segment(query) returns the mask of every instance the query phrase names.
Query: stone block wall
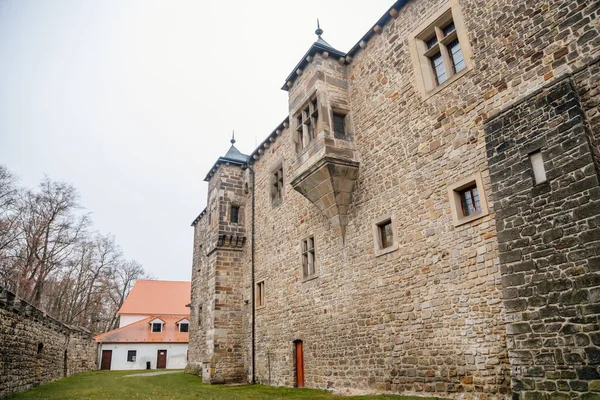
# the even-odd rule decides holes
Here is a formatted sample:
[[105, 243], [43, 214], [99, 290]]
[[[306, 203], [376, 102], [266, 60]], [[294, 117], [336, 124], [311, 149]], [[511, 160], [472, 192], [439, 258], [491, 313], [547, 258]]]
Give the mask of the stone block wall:
[[97, 346], [90, 332], [80, 328], [63, 324], [27, 303], [19, 299], [12, 293], [0, 287], [0, 398], [6, 397], [12, 394], [30, 389], [38, 385], [50, 382], [76, 373], [94, 370], [97, 368]]
[[[502, 274], [503, 294], [507, 323], [507, 340], [515, 398], [546, 399], [590, 398], [598, 396], [587, 392], [600, 390], [600, 327], [598, 323], [600, 295], [600, 185], [591, 129], [575, 85], [576, 79], [568, 77], [538, 91], [485, 123], [488, 161], [496, 214], [496, 225]], [[529, 154], [541, 150], [548, 181], [535, 184]], [[587, 69], [579, 73], [584, 76], [590, 73]]]
[[[350, 63], [339, 62], [339, 77], [347, 77], [348, 117], [353, 127], [353, 151], [361, 167], [349, 211], [346, 241], [341, 243], [330, 222], [312, 203], [291, 187], [295, 167], [301, 160], [295, 148], [293, 123], [256, 152], [252, 165], [256, 174], [255, 236], [242, 247], [239, 270], [228, 265], [220, 274], [242, 274], [243, 300], [251, 299], [251, 242], [255, 243], [256, 282], [265, 280], [266, 304], [256, 310], [256, 378], [262, 384], [295, 386], [294, 341], [303, 340], [306, 386], [348, 394], [355, 392], [416, 394], [464, 399], [509, 398], [511, 390], [510, 376], [519, 377], [509, 362], [507, 343], [514, 351], [512, 330], [507, 340], [504, 284], [496, 226], [496, 202], [486, 154], [490, 116], [522, 103], [545, 84], [560, 81], [567, 72], [582, 71], [577, 75], [580, 107], [578, 113], [589, 121], [598, 120], [597, 81], [593, 62], [599, 58], [598, 2], [574, 1], [459, 0], [472, 50], [472, 70], [427, 98], [417, 88], [408, 41], [416, 28], [449, 2], [444, 0], [415, 0], [397, 3], [403, 7], [355, 53]], [[483, 191], [487, 194], [489, 214], [459, 226], [453, 223], [447, 187], [475, 174], [481, 174]], [[373, 237], [374, 222], [386, 215], [394, 216], [396, 250], [378, 255]], [[323, 60], [317, 55], [294, 84], [304, 93], [301, 97], [291, 87], [290, 109], [295, 109], [311, 91], [310, 84], [316, 84]], [[242, 352], [248, 381], [251, 373], [251, 306], [247, 304], [230, 310], [242, 316]], [[317, 273], [315, 279], [302, 279], [301, 240], [314, 235]], [[286, 182], [283, 201], [275, 206], [270, 200], [271, 172], [282, 163]], [[588, 173], [572, 175], [574, 185], [587, 183]], [[250, 234], [251, 213], [246, 212], [245, 229]], [[512, 390], [518, 395], [523, 391], [516, 378]], [[249, 210], [252, 195], [245, 195]], [[596, 147], [590, 138], [588, 150]], [[510, 308], [509, 322], [515, 312]]]

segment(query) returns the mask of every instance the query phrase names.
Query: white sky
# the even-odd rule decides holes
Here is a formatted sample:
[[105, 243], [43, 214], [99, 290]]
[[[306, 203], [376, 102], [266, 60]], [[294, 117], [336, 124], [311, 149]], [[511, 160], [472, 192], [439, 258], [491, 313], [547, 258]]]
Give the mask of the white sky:
[[207, 184], [202, 180], [216, 159], [227, 151], [232, 128], [236, 130], [237, 147], [248, 155], [287, 115], [287, 93], [280, 89], [285, 79], [315, 39], [316, 17], [320, 18], [324, 39], [341, 51], [348, 51], [392, 4], [393, 0], [222, 1], [78, 0], [0, 0], [0, 162], [19, 176], [23, 185], [35, 186], [44, 175], [73, 184], [81, 195], [81, 203], [92, 215], [95, 230], [114, 234], [127, 257], [137, 260], [158, 279], [190, 280], [193, 232], [190, 223], [205, 206]]

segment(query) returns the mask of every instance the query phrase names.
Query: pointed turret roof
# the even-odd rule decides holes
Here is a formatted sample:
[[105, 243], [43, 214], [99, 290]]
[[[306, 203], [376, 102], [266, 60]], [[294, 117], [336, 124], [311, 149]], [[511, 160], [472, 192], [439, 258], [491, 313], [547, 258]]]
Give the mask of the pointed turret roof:
[[288, 76], [284, 85], [283, 84], [282, 90], [289, 90], [288, 82], [292, 82], [298, 77], [298, 70], [303, 70], [308, 63], [309, 63], [308, 58], [313, 56], [317, 53], [327, 52], [329, 55], [345, 61], [346, 53], [343, 52], [336, 49], [322, 38], [323, 31], [320, 27], [319, 21], [317, 19], [317, 29], [315, 32], [319, 38], [314, 42], [299, 62]]
[[249, 156], [245, 155], [238, 150], [235, 146], [236, 141], [233, 132], [231, 141], [231, 146], [225, 155], [221, 157], [220, 156], [206, 176], [204, 180], [209, 181], [212, 176], [217, 169], [221, 164], [232, 164], [242, 166], [248, 163]]

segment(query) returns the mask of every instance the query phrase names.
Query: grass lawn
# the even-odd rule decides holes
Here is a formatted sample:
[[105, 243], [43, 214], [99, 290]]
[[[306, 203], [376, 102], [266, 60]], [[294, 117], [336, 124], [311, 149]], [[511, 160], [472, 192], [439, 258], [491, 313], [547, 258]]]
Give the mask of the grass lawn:
[[235, 386], [210, 385], [202, 383], [200, 378], [181, 372], [170, 374], [153, 376], [125, 377], [129, 375], [146, 371], [95, 371], [87, 373], [83, 373], [59, 380], [16, 395], [10, 398], [15, 400], [26, 399], [64, 400], [105, 399], [109, 400], [130, 399], [171, 399], [175, 400], [194, 399], [221, 400], [263, 399], [350, 399], [355, 400], [378, 399], [410, 400], [418, 398], [387, 396], [337, 397], [325, 391], [307, 389], [277, 388], [259, 385]]

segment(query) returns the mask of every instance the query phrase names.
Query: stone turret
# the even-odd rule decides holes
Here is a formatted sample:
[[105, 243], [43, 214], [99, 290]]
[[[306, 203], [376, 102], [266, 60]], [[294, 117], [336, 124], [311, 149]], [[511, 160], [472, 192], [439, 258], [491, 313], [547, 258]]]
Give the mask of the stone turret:
[[212, 383], [231, 383], [244, 381], [244, 362], [242, 352], [242, 313], [243, 307], [242, 254], [246, 241], [245, 219], [246, 199], [244, 193], [246, 156], [235, 147], [235, 139], [232, 138], [230, 150], [224, 156], [219, 158], [205, 178], [209, 185], [207, 207], [193, 223], [195, 229], [192, 307], [192, 322], [190, 334], [193, 339], [190, 348], [190, 364], [201, 367], [203, 380]]

